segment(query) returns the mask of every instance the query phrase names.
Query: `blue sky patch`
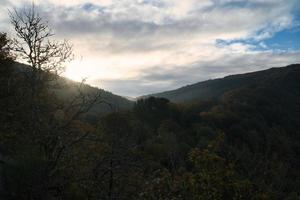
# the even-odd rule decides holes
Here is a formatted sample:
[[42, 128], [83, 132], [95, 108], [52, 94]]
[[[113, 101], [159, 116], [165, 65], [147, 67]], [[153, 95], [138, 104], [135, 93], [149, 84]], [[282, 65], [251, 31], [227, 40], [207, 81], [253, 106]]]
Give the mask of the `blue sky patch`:
[[[294, 24], [291, 28], [285, 29], [276, 33], [269, 38], [264, 39], [258, 41], [253, 38], [246, 39], [228, 40], [224, 40], [220, 39], [216, 40], [216, 45], [221, 47], [224, 46], [228, 46], [236, 43], [240, 43], [249, 45], [253, 46], [252, 51], [262, 51], [266, 50], [279, 51], [300, 51], [300, 14], [295, 20]], [[258, 34], [261, 32], [257, 32]]]

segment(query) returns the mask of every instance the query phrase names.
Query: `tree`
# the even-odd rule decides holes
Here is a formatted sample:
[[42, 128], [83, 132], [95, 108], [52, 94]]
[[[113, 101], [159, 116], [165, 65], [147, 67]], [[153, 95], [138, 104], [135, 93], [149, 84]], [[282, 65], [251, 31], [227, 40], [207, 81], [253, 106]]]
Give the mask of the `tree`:
[[130, 118], [128, 114], [124, 113], [111, 113], [101, 119], [97, 128], [98, 140], [98, 145], [103, 148], [96, 159], [95, 166], [93, 170], [93, 179], [96, 189], [98, 198], [103, 199], [136, 199], [137, 191], [141, 184], [142, 169], [141, 160], [142, 160], [137, 151], [138, 147], [133, 137], [132, 128], [130, 124]]
[[12, 60], [12, 56], [10, 50], [11, 49], [10, 46], [11, 42], [8, 38], [6, 33], [0, 33], [0, 60], [2, 65], [2, 62], [8, 60]]
[[[16, 32], [16, 37], [12, 43], [12, 48], [18, 60], [26, 62], [30, 66], [14, 63], [14, 67], [17, 73], [11, 74], [13, 85], [17, 84], [17, 90], [14, 90], [14, 94], [9, 96], [6, 102], [12, 102], [5, 107], [12, 108], [9, 116], [2, 121], [5, 128], [5, 133], [10, 133], [10, 142], [5, 142], [10, 162], [5, 164], [3, 168], [5, 176], [4, 185], [7, 199], [52, 199], [56, 197], [62, 198], [66, 189], [71, 184], [73, 169], [77, 169], [72, 161], [76, 152], [75, 146], [81, 143], [93, 130], [89, 125], [81, 120], [82, 116], [96, 103], [100, 101], [100, 93], [90, 94], [82, 91], [83, 81], [78, 88], [78, 95], [68, 101], [64, 101], [58, 98], [55, 94], [55, 89], [60, 88], [62, 80], [58, 76], [64, 67], [64, 63], [68, 61], [72, 58], [72, 47], [67, 41], [59, 42], [51, 40], [53, 34], [47, 23], [37, 13], [34, 4], [32, 6], [21, 11], [15, 10], [9, 13], [11, 18], [11, 22]], [[9, 55], [6, 50], [6, 45], [1, 46], [1, 55]], [[6, 41], [4, 37], [3, 41], [4, 45]]]
[[[0, 182], [2, 182], [2, 167], [6, 164], [6, 160], [3, 155], [5, 147], [5, 141], [8, 134], [7, 133], [6, 121], [11, 114], [9, 111], [8, 106], [8, 98], [11, 94], [10, 78], [11, 76], [11, 66], [9, 65], [11, 60], [10, 57], [9, 44], [9, 40], [7, 37], [6, 33], [0, 33], [0, 87], [0, 125], [1, 123], [0, 130]], [[0, 193], [1, 195], [4, 191], [4, 187], [3, 189], [2, 184], [0, 184]]]
[[[13, 59], [13, 58], [10, 51], [10, 46], [11, 42], [8, 38], [6, 33], [0, 33], [0, 72], [3, 76], [0, 77], [0, 87], [1, 91], [0, 98], [2, 101], [4, 97], [5, 99], [9, 94], [10, 89], [9, 84], [12, 71], [11, 62]], [[3, 113], [2, 113], [3, 115], [5, 114]]]
[[169, 101], [168, 99], [160, 98], [151, 97], [144, 99], [140, 99], [135, 103], [134, 107], [134, 111], [140, 119], [144, 120], [148, 123], [153, 127], [155, 127], [159, 126], [160, 120], [165, 119], [167, 119], [170, 115], [169, 105]]
[[189, 176], [187, 184], [191, 195], [190, 199], [203, 199], [207, 200], [214, 199], [212, 200], [233, 199], [239, 200], [246, 199], [255, 199], [253, 193], [252, 184], [250, 181], [240, 178], [234, 169], [234, 165], [218, 155], [217, 151], [219, 147], [223, 142], [223, 134], [220, 134], [217, 139], [213, 141], [208, 145], [207, 149], [202, 150], [196, 149], [198, 148], [192, 150], [189, 155], [189, 159], [193, 165], [192, 173]]
[[12, 49], [19, 60], [30, 65], [30, 68], [26, 70], [26, 76], [31, 89], [31, 101], [33, 101], [40, 98], [34, 98], [42, 94], [47, 87], [54, 85], [53, 80], [57, 78], [57, 75], [64, 71], [64, 63], [71, 60], [73, 56], [72, 50], [72, 46], [65, 40], [61, 42], [51, 39], [54, 35], [54, 34], [48, 24], [48, 22], [43, 20], [43, 19], [36, 10], [34, 3], [32, 6], [19, 11], [15, 9], [13, 11], [9, 11], [9, 15], [17, 37], [12, 40]]
[[72, 46], [65, 40], [61, 42], [50, 40], [54, 35], [47, 22], [42, 19], [36, 11], [35, 5], [32, 3], [32, 7], [21, 11], [14, 10], [9, 12], [12, 24], [16, 32], [17, 39], [16, 37], [13, 42], [13, 46], [14, 50], [20, 58], [24, 60], [31, 65], [33, 71], [40, 71], [57, 73], [61, 72], [64, 68], [63, 64], [68, 61], [72, 58]]

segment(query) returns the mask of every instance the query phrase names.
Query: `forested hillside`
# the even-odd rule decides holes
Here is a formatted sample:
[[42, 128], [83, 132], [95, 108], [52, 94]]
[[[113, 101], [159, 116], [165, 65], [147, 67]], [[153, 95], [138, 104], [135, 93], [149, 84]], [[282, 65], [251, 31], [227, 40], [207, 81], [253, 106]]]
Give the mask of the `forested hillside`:
[[224, 78], [205, 81], [183, 87], [175, 90], [149, 95], [147, 96], [152, 96], [166, 98], [174, 102], [190, 102], [200, 100], [211, 100], [215, 99], [216, 100], [221, 98], [223, 94], [227, 92], [232, 90], [250, 86], [252, 85], [261, 83], [261, 84], [272, 79], [276, 79], [282, 73], [292, 73], [295, 71], [299, 71], [299, 65], [292, 65], [287, 67], [290, 69], [280, 68], [274, 68], [262, 71], [254, 72], [245, 74], [235, 75], [228, 76]]
[[[93, 95], [97, 94], [101, 96], [101, 101], [104, 103], [93, 105], [88, 112], [89, 118], [95, 118], [96, 116], [105, 114], [112, 111], [121, 110], [132, 109], [134, 102], [105, 90], [90, 86], [84, 82], [76, 82], [60, 76], [58, 76], [54, 86], [53, 86], [52, 90], [57, 97], [63, 100], [72, 99], [82, 93], [86, 95]], [[17, 62], [13, 62], [12, 67], [16, 69], [19, 73], [31, 73], [29, 69], [27, 69], [31, 67]], [[59, 87], [55, 86], [59, 85]]]

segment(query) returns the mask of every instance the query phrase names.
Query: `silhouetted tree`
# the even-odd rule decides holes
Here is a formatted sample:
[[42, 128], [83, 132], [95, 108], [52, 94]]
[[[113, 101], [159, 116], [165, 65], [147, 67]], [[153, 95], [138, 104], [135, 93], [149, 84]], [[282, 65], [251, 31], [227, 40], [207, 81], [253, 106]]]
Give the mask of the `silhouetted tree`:
[[[6, 142], [11, 152], [8, 156], [11, 161], [4, 166], [6, 198], [10, 199], [50, 199], [56, 197], [62, 198], [67, 187], [72, 183], [69, 174], [72, 170], [71, 161], [75, 151], [74, 146], [82, 142], [86, 136], [90, 134], [92, 130], [88, 124], [80, 120], [83, 115], [90, 110], [93, 105], [100, 101], [100, 93], [90, 94], [82, 91], [83, 81], [78, 88], [78, 95], [68, 101], [63, 101], [55, 96], [55, 89], [60, 88], [61, 82], [58, 78], [58, 74], [63, 70], [63, 64], [72, 58], [72, 46], [65, 41], [59, 42], [51, 40], [53, 34], [47, 23], [37, 13], [34, 5], [31, 7], [20, 11], [16, 10], [10, 12], [11, 22], [16, 32], [17, 38], [13, 39], [12, 48], [18, 60], [26, 62], [29, 65], [14, 64], [15, 74], [11, 74], [12, 80], [14, 84], [18, 84], [17, 90], [14, 90], [14, 94], [9, 97], [8, 101], [14, 106], [6, 106], [12, 109], [10, 118], [6, 118], [4, 125], [6, 128], [4, 133], [10, 133], [10, 142]], [[5, 45], [1, 49], [1, 54], [7, 55]], [[3, 39], [4, 43], [7, 41]]]

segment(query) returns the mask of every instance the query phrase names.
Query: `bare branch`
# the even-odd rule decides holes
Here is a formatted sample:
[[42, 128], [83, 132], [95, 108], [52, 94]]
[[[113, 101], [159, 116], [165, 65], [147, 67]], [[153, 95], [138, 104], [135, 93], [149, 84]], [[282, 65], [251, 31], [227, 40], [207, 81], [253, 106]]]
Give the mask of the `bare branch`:
[[13, 41], [14, 46], [13, 50], [14, 50], [19, 59], [23, 60], [29, 64], [35, 70], [41, 70], [52, 73], [57, 74], [61, 73], [64, 69], [64, 63], [69, 61], [73, 59], [73, 46], [68, 43], [67, 39], [61, 42], [50, 40], [54, 35], [52, 31], [49, 27], [47, 22], [42, 19], [36, 11], [35, 5], [33, 3], [32, 7], [19, 11], [13, 8], [13, 11], [9, 11], [9, 15], [13, 26], [16, 32], [17, 38]]

